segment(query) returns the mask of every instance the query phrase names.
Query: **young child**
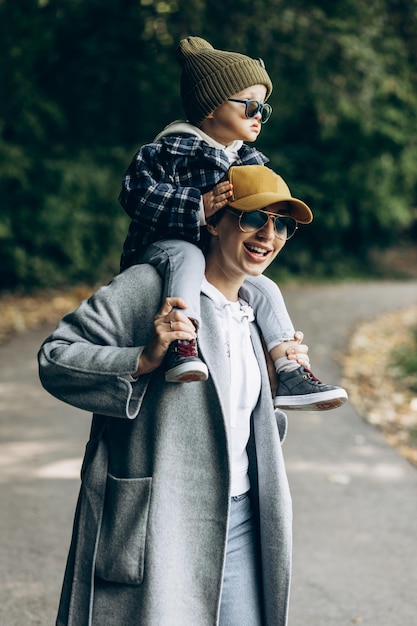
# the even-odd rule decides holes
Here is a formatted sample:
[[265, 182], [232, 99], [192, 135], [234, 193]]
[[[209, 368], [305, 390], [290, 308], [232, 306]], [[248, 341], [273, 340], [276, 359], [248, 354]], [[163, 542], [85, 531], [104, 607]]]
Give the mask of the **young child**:
[[[192, 320], [197, 331], [201, 324], [200, 311], [200, 288], [204, 272], [204, 257], [199, 247], [201, 226], [232, 199], [233, 206], [233, 183], [227, 177], [230, 166], [263, 165], [269, 161], [264, 155], [244, 142], [254, 142], [273, 111], [266, 102], [272, 91], [272, 83], [261, 59], [253, 59], [242, 54], [214, 49], [207, 41], [198, 37], [188, 37], [180, 42], [176, 56], [182, 68], [181, 97], [187, 120], [174, 122], [164, 129], [153, 142], [142, 146], [133, 159], [125, 175], [119, 201], [132, 220], [121, 258], [121, 271], [137, 263], [152, 263], [164, 277], [164, 297], [180, 296], [188, 307], [182, 311]], [[294, 329], [280, 291], [274, 282], [263, 276], [246, 279], [241, 295], [253, 308], [267, 348], [276, 366], [280, 381], [274, 403], [276, 407], [321, 410], [336, 408], [346, 401], [347, 395], [344, 389], [323, 384], [312, 374], [296, 362], [285, 357], [285, 340], [294, 340]], [[208, 379], [207, 365], [199, 358], [196, 340], [192, 342], [173, 341], [166, 357], [166, 381], [171, 382], [188, 382]], [[311, 212], [308, 218], [304, 214], [304, 224], [312, 220]], [[286, 384], [284, 397], [279, 395]], [[265, 198], [265, 206], [272, 203]]]

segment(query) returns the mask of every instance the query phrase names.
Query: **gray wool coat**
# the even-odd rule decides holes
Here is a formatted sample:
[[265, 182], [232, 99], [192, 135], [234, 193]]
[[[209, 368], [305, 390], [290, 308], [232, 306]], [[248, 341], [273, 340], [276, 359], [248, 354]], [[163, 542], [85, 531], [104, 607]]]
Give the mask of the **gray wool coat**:
[[[82, 469], [82, 481], [56, 625], [61, 626], [217, 626], [225, 555], [230, 497], [230, 473], [228, 447], [229, 416], [229, 377], [227, 359], [211, 299], [201, 295], [202, 323], [198, 345], [211, 374], [208, 381], [189, 384], [165, 383], [162, 368], [131, 383], [128, 375], [137, 369], [139, 357], [150, 335], [154, 318], [161, 304], [161, 280], [152, 266], [140, 265], [126, 270], [65, 318], [43, 344], [38, 355], [40, 378], [44, 387], [57, 398], [94, 414]], [[264, 355], [256, 324], [251, 323], [251, 333], [262, 376], [262, 390], [253, 417], [249, 444], [250, 474], [262, 561], [265, 626], [284, 626], [287, 622], [291, 564], [292, 505], [281, 447], [282, 428], [286, 429], [286, 415], [274, 411]]]

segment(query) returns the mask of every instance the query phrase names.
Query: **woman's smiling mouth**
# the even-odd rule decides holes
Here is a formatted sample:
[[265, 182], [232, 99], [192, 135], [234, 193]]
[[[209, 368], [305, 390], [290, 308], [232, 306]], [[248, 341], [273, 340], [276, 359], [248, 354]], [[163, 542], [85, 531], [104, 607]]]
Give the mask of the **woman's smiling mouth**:
[[263, 248], [259, 246], [249, 243], [244, 243], [244, 247], [253, 255], [262, 257], [262, 259], [265, 259], [271, 252], [271, 250]]

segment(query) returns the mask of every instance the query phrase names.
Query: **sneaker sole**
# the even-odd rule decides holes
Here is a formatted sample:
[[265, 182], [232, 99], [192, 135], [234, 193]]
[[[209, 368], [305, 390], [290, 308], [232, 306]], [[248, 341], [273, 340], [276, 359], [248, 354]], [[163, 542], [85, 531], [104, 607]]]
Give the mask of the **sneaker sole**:
[[339, 407], [347, 401], [348, 395], [344, 389], [338, 389], [329, 391], [295, 396], [278, 396], [274, 398], [274, 407], [279, 409], [313, 411], [321, 411], [334, 409]]
[[169, 370], [165, 373], [165, 382], [182, 383], [205, 381], [208, 379], [208, 367], [202, 362], [196, 363], [191, 362], [179, 365], [176, 367]]

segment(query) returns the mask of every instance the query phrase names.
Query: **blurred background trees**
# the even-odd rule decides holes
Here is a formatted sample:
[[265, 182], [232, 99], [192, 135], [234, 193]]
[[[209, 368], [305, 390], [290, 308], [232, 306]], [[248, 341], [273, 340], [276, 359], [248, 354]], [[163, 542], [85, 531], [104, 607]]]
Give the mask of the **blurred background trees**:
[[233, 5], [215, 0], [0, 0], [0, 190], [0, 290], [92, 282], [116, 274], [128, 220], [117, 201], [124, 171], [140, 145], [151, 140], [164, 125], [183, 116], [178, 89], [180, 70], [174, 54], [180, 38], [191, 34], [205, 37], [216, 47], [263, 58], [275, 85], [270, 101], [275, 111], [256, 144], [270, 159], [270, 165], [284, 176], [294, 194], [310, 203], [316, 216], [311, 226], [302, 228], [276, 264], [279, 272], [308, 277], [344, 276], [372, 270], [371, 252], [416, 241], [417, 170], [417, 0], [307, 0], [241, 0]]

